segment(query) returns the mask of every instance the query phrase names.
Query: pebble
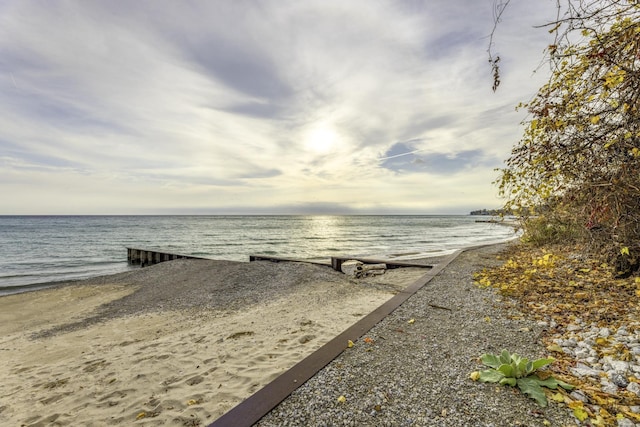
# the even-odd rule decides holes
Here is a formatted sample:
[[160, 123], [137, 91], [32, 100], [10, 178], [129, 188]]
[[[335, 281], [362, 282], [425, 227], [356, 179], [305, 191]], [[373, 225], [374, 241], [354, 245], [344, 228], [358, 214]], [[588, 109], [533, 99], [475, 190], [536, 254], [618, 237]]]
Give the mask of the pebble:
[[620, 372], [613, 372], [609, 374], [609, 375], [611, 382], [614, 384], [618, 387], [622, 388], [626, 388], [629, 384], [629, 382], [625, 376]]
[[[640, 397], [640, 383], [628, 379], [633, 376], [640, 380], [640, 329], [637, 322], [631, 318], [630, 323], [620, 325], [617, 330], [607, 327], [600, 327], [594, 324], [587, 324], [577, 321], [567, 326], [565, 335], [552, 341], [562, 348], [563, 352], [575, 360], [577, 364], [569, 371], [578, 378], [585, 378], [599, 379], [601, 391], [609, 394], [616, 395], [626, 390]], [[588, 404], [589, 398], [578, 389], [569, 394], [574, 399]], [[622, 418], [617, 420], [618, 427], [640, 427], [640, 423], [636, 424], [628, 418]], [[633, 406], [630, 410], [634, 413], [640, 413], [640, 406]], [[593, 411], [598, 412], [599, 408], [595, 406], [590, 406]], [[601, 342], [603, 338], [607, 339], [605, 343]]]
[[640, 384], [639, 384], [635, 382], [629, 382], [626, 388], [627, 390], [628, 391], [633, 393], [640, 397]]
[[623, 419], [618, 419], [617, 425], [619, 426], [617, 427], [636, 427], [636, 424], [632, 421], [626, 418], [621, 418]]
[[587, 365], [582, 363], [578, 363], [575, 368], [571, 368], [572, 374], [578, 377], [592, 377], [599, 378], [601, 371], [593, 368]]

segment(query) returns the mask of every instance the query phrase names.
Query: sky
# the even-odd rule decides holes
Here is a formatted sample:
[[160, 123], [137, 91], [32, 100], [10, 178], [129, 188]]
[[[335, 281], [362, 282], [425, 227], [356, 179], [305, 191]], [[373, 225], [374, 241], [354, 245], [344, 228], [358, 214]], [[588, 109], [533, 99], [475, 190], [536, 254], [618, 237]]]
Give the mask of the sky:
[[554, 0], [512, 0], [494, 36], [494, 48], [501, 58], [502, 83], [495, 94], [487, 54], [496, 0], [355, 0], [67, 1], [2, 0], [0, 6], [0, 215], [99, 214], [465, 214], [474, 209], [501, 207], [493, 181], [520, 135], [526, 112], [514, 110], [519, 102], [529, 100], [549, 75], [541, 61], [551, 37], [546, 29], [533, 27], [554, 19]]

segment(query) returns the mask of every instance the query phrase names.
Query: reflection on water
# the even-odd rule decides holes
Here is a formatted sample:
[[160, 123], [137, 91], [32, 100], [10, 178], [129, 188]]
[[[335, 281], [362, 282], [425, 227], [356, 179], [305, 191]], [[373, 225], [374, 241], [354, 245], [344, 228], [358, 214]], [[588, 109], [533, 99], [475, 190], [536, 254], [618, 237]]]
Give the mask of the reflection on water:
[[488, 223], [475, 223], [476, 217], [467, 216], [349, 216], [317, 215], [313, 216], [118, 216], [0, 217], [0, 287], [13, 286], [57, 280], [65, 280], [123, 271], [129, 268], [126, 262], [126, 247], [151, 248], [218, 259], [247, 261], [250, 255], [259, 254], [304, 259], [328, 259], [332, 256], [345, 255], [410, 259], [447, 253], [465, 246], [508, 239], [515, 234], [510, 227]]

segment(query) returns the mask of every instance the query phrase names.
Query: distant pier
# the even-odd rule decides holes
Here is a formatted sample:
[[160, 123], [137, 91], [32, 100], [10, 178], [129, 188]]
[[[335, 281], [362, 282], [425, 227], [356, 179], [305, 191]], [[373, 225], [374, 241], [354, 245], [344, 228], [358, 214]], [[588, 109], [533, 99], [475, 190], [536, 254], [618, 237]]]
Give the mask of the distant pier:
[[164, 251], [150, 249], [128, 248], [127, 249], [127, 259], [129, 264], [136, 265], [143, 267], [168, 261], [179, 259], [206, 259], [206, 258], [189, 255], [171, 253]]

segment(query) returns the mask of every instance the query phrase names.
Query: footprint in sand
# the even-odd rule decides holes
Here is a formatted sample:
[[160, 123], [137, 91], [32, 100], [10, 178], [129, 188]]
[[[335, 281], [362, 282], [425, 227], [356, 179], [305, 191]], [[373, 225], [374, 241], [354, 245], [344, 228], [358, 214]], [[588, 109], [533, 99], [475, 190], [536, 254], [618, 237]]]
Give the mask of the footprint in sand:
[[103, 368], [109, 365], [110, 365], [110, 363], [103, 359], [98, 359], [98, 360], [86, 362], [84, 364], [89, 365], [82, 369], [85, 372], [90, 373], [88, 372], [93, 372], [100, 368]]
[[306, 344], [306, 343], [311, 341], [317, 337], [314, 335], [308, 334], [299, 338], [298, 341], [301, 344]]
[[237, 332], [232, 334], [227, 337], [227, 339], [238, 339], [244, 337], [252, 336], [255, 335], [255, 332], [251, 331], [240, 331], [242, 332]]
[[186, 380], [185, 383], [191, 386], [201, 383], [204, 379], [202, 376], [198, 375], [196, 376], [195, 376]]

